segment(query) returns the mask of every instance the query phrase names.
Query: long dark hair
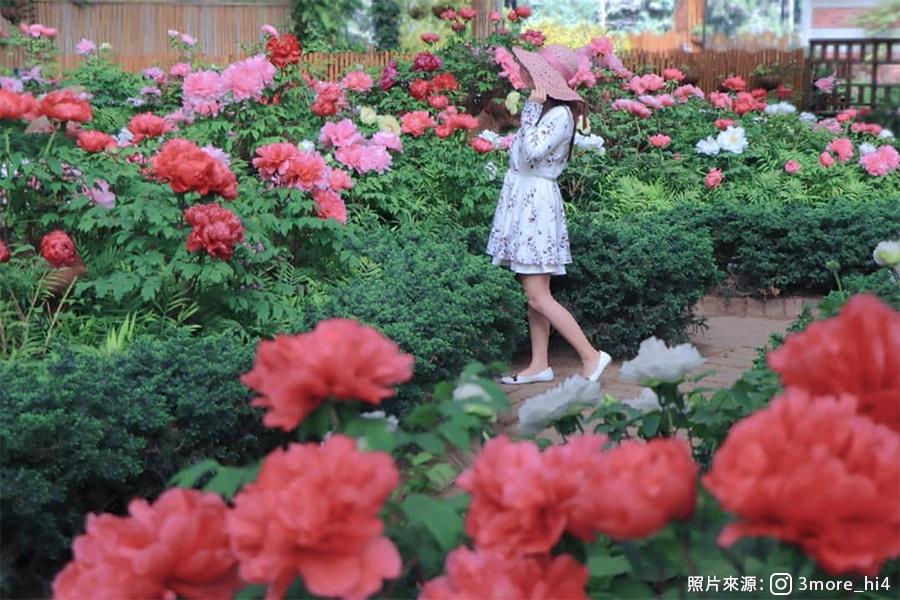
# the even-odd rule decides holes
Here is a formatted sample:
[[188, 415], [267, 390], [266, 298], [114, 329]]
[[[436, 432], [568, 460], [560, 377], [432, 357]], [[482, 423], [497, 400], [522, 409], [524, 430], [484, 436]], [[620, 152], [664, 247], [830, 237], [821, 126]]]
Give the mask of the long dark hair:
[[558, 106], [564, 106], [568, 107], [573, 118], [573, 130], [568, 149], [568, 158], [571, 159], [574, 147], [574, 140], [577, 129], [579, 117], [586, 114], [586, 108], [584, 104], [580, 102], [564, 101], [555, 99], [548, 96], [545, 100], [540, 118], [541, 119], [551, 110]]

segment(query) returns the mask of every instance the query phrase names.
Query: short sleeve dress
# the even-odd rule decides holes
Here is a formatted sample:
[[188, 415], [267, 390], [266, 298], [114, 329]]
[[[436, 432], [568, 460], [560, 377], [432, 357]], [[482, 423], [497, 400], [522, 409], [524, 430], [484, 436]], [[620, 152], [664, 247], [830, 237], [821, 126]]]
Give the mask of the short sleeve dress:
[[566, 165], [575, 124], [571, 110], [565, 106], [554, 107], [541, 118], [542, 105], [528, 101], [523, 107], [520, 128], [510, 149], [510, 163], [496, 209], [486, 251], [493, 257], [493, 264], [509, 267], [515, 273], [565, 275], [565, 265], [571, 262], [569, 240], [561, 195], [556, 180]]

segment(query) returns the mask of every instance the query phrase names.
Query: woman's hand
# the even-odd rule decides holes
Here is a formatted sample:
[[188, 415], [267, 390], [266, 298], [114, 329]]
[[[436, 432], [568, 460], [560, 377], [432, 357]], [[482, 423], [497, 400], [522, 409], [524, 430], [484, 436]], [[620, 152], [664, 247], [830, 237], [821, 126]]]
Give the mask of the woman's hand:
[[545, 89], [540, 85], [536, 84], [530, 96], [529, 100], [538, 104], [542, 104], [547, 100], [547, 95]]

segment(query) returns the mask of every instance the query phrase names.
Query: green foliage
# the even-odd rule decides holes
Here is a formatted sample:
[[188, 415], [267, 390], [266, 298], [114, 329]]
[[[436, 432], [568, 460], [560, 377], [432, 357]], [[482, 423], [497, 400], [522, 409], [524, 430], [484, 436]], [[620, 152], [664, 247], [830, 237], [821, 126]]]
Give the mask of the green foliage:
[[260, 425], [260, 412], [250, 407], [251, 393], [240, 384], [238, 375], [249, 369], [253, 349], [228, 336], [190, 338], [183, 335], [165, 339], [137, 339], [124, 351], [111, 354], [66, 345], [59, 347], [56, 355], [39, 363], [13, 362], [0, 366], [0, 446], [2, 450], [2, 516], [4, 597], [48, 596], [45, 586], [66, 559], [71, 538], [81, 532], [86, 512], [124, 512], [126, 502], [136, 496], [154, 497], [174, 472], [202, 457], [239, 464], [262, 454], [274, 444], [273, 436]]
[[294, 33], [308, 51], [330, 51], [348, 49], [351, 41], [347, 28], [347, 23], [362, 6], [362, 2], [358, 0], [292, 0], [292, 10], [291, 14], [294, 27]]
[[458, 372], [470, 361], [490, 362], [504, 358], [524, 339], [524, 297], [519, 286], [508, 272], [492, 267], [484, 257], [471, 256], [461, 242], [446, 238], [440, 239], [406, 227], [396, 235], [384, 229], [361, 233], [356, 243], [356, 250], [381, 266], [368, 278], [357, 278], [335, 288], [331, 299], [314, 312], [314, 321], [334, 316], [349, 317], [376, 328], [415, 357], [415, 384], [401, 388], [402, 404], [421, 400], [423, 391]]
[[375, 32], [376, 44], [379, 50], [393, 50], [399, 48], [400, 43], [399, 36], [400, 15], [401, 11], [400, 6], [397, 0], [372, 0], [370, 10]]
[[706, 232], [664, 222], [651, 216], [616, 222], [586, 216], [575, 220], [569, 225], [574, 262], [567, 269], [568, 275], [559, 283], [557, 298], [568, 307], [594, 344], [616, 356], [632, 353], [643, 339], [653, 336], [672, 342], [685, 341], [689, 327], [700, 323], [693, 313], [694, 305], [715, 282], [715, 268], [712, 258], [712, 241]]

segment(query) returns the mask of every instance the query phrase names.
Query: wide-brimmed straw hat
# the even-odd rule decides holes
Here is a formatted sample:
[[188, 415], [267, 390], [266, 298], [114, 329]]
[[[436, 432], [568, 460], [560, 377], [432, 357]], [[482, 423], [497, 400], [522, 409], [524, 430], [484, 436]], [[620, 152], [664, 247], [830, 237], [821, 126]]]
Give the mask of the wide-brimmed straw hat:
[[538, 52], [529, 51], [519, 47], [512, 48], [516, 58], [528, 72], [535, 85], [543, 87], [549, 97], [562, 101], [584, 103], [584, 99], [573, 89], [568, 84], [578, 71], [580, 59], [578, 54], [564, 45], [555, 44], [544, 47]]

